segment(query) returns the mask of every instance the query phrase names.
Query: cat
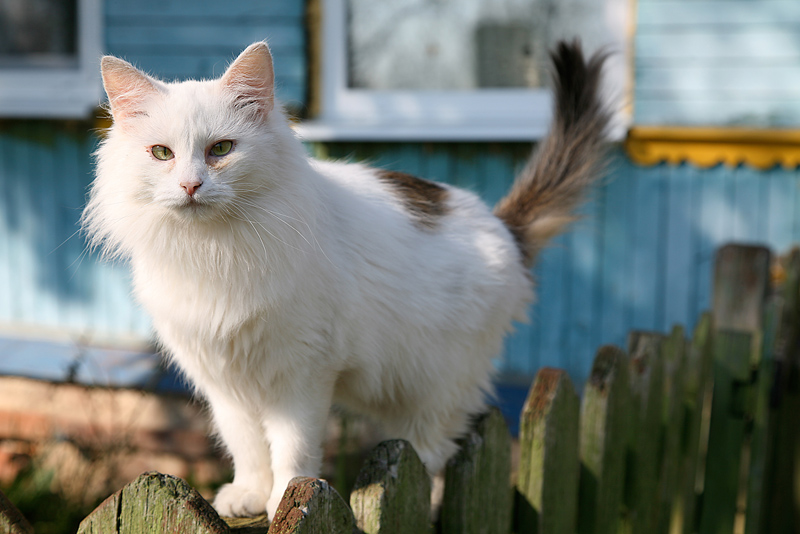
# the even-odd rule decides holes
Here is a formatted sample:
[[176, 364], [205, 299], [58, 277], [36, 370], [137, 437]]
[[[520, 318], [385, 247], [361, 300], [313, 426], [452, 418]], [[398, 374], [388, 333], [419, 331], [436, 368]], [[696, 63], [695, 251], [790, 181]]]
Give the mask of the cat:
[[586, 61], [579, 43], [560, 43], [554, 53], [555, 110], [551, 129], [494, 213], [471, 191], [353, 163], [317, 161], [309, 157], [274, 97], [273, 59], [265, 42], [257, 42], [245, 49], [218, 80], [165, 83], [139, 71], [124, 60], [106, 55], [100, 66], [113, 122], [96, 153], [96, 172], [82, 220], [90, 245], [131, 263], [134, 295], [151, 316], [159, 342], [209, 405], [215, 427], [234, 464], [234, 480], [220, 489], [213, 504], [225, 516], [274, 515], [289, 480], [296, 476], [318, 476], [327, 415], [333, 402], [379, 421], [388, 436], [408, 439], [431, 474], [439, 472], [456, 449], [454, 440], [463, 435], [492, 392], [493, 363], [514, 320], [524, 320], [535, 290], [530, 268], [543, 246], [574, 219], [572, 212], [601, 171], [609, 115], [598, 93], [604, 57], [597, 55]]

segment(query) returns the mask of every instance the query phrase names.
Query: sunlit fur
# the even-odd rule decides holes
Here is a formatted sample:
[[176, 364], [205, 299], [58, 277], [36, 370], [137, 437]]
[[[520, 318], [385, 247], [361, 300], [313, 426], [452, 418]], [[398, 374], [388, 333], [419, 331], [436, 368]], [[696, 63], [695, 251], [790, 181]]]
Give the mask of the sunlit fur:
[[[259, 42], [245, 50], [221, 80], [167, 84], [151, 79], [120, 60], [104, 58], [103, 75], [115, 121], [97, 152], [97, 174], [83, 222], [92, 243], [110, 256], [130, 260], [135, 296], [151, 315], [160, 343], [210, 405], [217, 431], [235, 463], [234, 481], [220, 490], [214, 504], [223, 515], [273, 514], [291, 477], [319, 475], [325, 421], [332, 401], [372, 417], [382, 424], [388, 436], [409, 439], [432, 474], [440, 470], [455, 450], [454, 439], [465, 433], [471, 416], [482, 411], [491, 388], [492, 363], [514, 318], [522, 320], [534, 291], [520, 249], [506, 226], [472, 193], [446, 186], [446, 208], [434, 226], [419, 225], [395, 189], [370, 168], [353, 164], [321, 162], [310, 159], [272, 98], [271, 61], [267, 46]], [[229, 155], [210, 160], [207, 150], [222, 139], [235, 143]], [[149, 151], [154, 144], [171, 148], [175, 158], [160, 162]], [[203, 181], [191, 199], [179, 184], [189, 178]]]

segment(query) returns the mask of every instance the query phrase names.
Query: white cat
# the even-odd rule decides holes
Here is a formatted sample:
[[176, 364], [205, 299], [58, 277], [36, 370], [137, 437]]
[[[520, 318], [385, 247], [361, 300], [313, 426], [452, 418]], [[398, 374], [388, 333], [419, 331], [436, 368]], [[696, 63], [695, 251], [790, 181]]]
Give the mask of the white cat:
[[219, 80], [164, 83], [146, 75], [119, 58], [103, 57], [102, 74], [114, 122], [97, 153], [97, 173], [82, 223], [94, 245], [131, 262], [135, 296], [150, 313], [160, 342], [210, 405], [217, 429], [236, 467], [233, 483], [223, 486], [213, 503], [222, 515], [274, 514], [289, 480], [297, 475], [318, 476], [326, 417], [333, 401], [376, 419], [390, 436], [410, 440], [431, 474], [440, 470], [456, 448], [454, 440], [463, 434], [492, 391], [492, 358], [498, 355], [513, 319], [523, 319], [534, 290], [528, 268], [543, 245], [568, 223], [585, 187], [597, 177], [604, 129], [608, 119], [596, 93], [603, 59], [597, 56], [586, 64], [578, 44], [561, 44], [555, 54], [556, 109], [552, 129], [506, 199], [492, 213], [473, 193], [409, 176], [356, 165], [311, 160], [273, 97], [273, 63], [266, 43], [254, 43], [241, 54]]

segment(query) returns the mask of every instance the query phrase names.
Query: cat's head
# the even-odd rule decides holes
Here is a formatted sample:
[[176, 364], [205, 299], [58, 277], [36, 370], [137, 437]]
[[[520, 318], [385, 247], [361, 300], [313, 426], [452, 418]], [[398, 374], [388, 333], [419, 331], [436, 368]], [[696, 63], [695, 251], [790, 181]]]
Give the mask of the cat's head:
[[274, 102], [274, 78], [271, 54], [265, 42], [257, 42], [243, 51], [220, 78], [215, 80], [165, 83], [147, 75], [122, 59], [106, 55], [101, 62], [102, 77], [114, 122], [109, 137], [99, 152], [98, 178], [103, 173], [113, 174], [114, 188], [128, 193], [149, 210], [161, 210], [177, 217], [193, 220], [217, 216], [236, 207], [242, 198], [259, 194], [272, 185], [268, 178], [277, 159], [270, 154], [278, 150], [279, 138], [285, 135], [285, 119]]

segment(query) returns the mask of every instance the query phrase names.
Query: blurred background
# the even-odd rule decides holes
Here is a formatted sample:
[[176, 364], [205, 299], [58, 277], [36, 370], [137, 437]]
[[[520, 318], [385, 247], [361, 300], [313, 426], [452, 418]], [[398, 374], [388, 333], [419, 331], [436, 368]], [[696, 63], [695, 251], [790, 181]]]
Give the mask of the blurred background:
[[[351, 0], [137, 0], [0, 0], [0, 311], [0, 466], [0, 483], [9, 483], [38, 456], [56, 465], [68, 462], [86, 470], [100, 444], [117, 455], [115, 484], [146, 466], [211, 484], [227, 470], [206, 435], [201, 409], [187, 400], [186, 387], [157, 355], [148, 318], [131, 299], [127, 266], [102, 262], [87, 247], [77, 225], [92, 176], [92, 155], [108, 119], [100, 109], [103, 99], [98, 67], [101, 54], [117, 54], [163, 80], [217, 77], [246, 45], [266, 38], [274, 56], [278, 97], [297, 120], [297, 130], [314, 156], [356, 160], [466, 187], [493, 203], [503, 195], [549, 122], [547, 50], [560, 39], [580, 37], [588, 49], [611, 53], [605, 95], [618, 112], [609, 174], [581, 209], [582, 218], [544, 254], [533, 271], [540, 288], [527, 325], [518, 325], [497, 362], [500, 403], [513, 426], [533, 375], [543, 366], [566, 368], [576, 385], [585, 383], [597, 346], [608, 343], [624, 346], [630, 329], [668, 331], [675, 322], [693, 328], [700, 313], [710, 307], [712, 261], [716, 248], [729, 241], [762, 243], [780, 254], [800, 239], [800, 4], [795, 0]], [[105, 482], [79, 489], [92, 500], [110, 489]]]

